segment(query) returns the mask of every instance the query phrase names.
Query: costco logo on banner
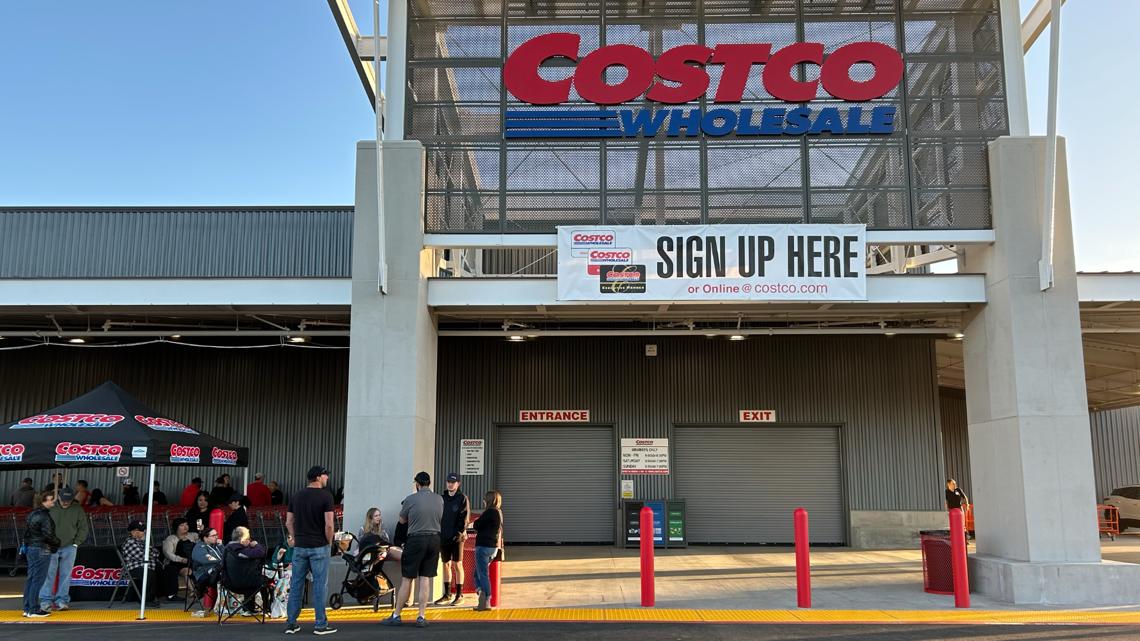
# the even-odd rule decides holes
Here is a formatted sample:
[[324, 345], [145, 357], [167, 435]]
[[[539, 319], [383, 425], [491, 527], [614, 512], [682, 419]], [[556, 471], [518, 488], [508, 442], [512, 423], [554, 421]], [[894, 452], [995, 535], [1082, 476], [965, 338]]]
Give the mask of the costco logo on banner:
[[60, 462], [119, 462], [123, 449], [122, 445], [100, 444], [82, 444], [65, 441], [57, 444], [55, 451], [55, 461]]
[[22, 444], [0, 444], [0, 463], [22, 462], [26, 447]]
[[70, 582], [71, 586], [90, 587], [115, 587], [128, 585], [128, 580], [122, 577], [122, 570], [118, 568], [91, 568], [81, 565], [75, 565], [72, 570]]
[[[581, 35], [573, 33], [548, 33], [525, 41], [508, 56], [503, 69], [503, 84], [514, 98], [538, 107], [569, 104], [572, 90], [599, 109], [530, 109], [505, 111], [504, 132], [505, 138], [620, 138], [665, 136], [767, 136], [833, 134], [889, 134], [895, 132], [895, 105], [863, 106], [848, 104], [845, 118], [838, 106], [811, 107], [822, 89], [828, 98], [850, 103], [862, 103], [884, 97], [897, 88], [903, 76], [904, 61], [898, 51], [885, 44], [871, 41], [851, 42], [825, 55], [822, 43], [799, 42], [774, 50], [771, 43], [725, 43], [711, 47], [692, 43], [671, 48], [655, 59], [649, 51], [630, 44], [608, 44], [580, 57]], [[789, 107], [740, 107], [752, 68], [761, 66], [764, 90], [777, 100], [789, 103]], [[543, 64], [560, 58], [575, 63], [572, 76], [554, 81], [542, 76]], [[721, 67], [710, 109], [678, 107], [696, 103], [710, 91], [709, 65]], [[817, 78], [800, 80], [797, 71], [802, 64], [818, 67]], [[853, 80], [852, 69], [865, 64], [873, 68], [867, 80]], [[660, 106], [605, 109], [643, 99]], [[624, 69], [624, 77], [610, 85], [606, 77], [610, 68]]]
[[172, 444], [170, 448], [170, 463], [188, 463], [197, 464], [200, 460], [200, 448], [193, 446], [184, 446], [176, 444]]
[[135, 414], [134, 419], [140, 423], [158, 431], [176, 432], [192, 434], [198, 434], [198, 432], [179, 422], [164, 418], [147, 417]]
[[39, 415], [22, 419], [16, 424], [11, 429], [71, 428], [104, 428], [113, 426], [125, 418], [120, 415], [95, 413], [93, 414]]
[[213, 464], [218, 465], [237, 465], [238, 455], [235, 450], [220, 449], [214, 446], [211, 451]]

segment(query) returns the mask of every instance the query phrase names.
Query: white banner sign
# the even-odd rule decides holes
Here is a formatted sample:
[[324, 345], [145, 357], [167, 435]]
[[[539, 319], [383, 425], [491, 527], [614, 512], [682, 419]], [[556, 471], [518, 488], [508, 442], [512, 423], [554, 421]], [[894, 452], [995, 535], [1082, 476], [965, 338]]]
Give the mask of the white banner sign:
[[668, 439], [632, 439], [622, 438], [621, 443], [621, 474], [669, 474]]
[[484, 474], [484, 461], [485, 443], [484, 439], [461, 439], [460, 475], [465, 476], [480, 476]]
[[775, 300], [839, 301], [867, 299], [865, 259], [866, 228], [862, 225], [737, 225], [558, 227], [558, 300], [638, 300], [671, 301], [729, 300], [758, 301]]

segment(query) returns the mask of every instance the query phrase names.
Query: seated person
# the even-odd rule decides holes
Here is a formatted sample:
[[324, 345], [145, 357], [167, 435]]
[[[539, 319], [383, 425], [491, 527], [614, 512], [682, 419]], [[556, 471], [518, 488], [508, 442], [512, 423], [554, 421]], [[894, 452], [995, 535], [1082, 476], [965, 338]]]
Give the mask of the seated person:
[[[129, 523], [128, 528], [129, 537], [122, 545], [121, 550], [124, 562], [124, 568], [129, 574], [139, 593], [150, 603], [155, 603], [155, 584], [158, 578], [155, 574], [158, 555], [157, 551], [151, 550], [149, 561], [147, 560], [145, 540], [145, 527], [142, 522], [136, 520]], [[145, 595], [142, 588], [143, 569], [149, 565], [149, 577]]]
[[161, 589], [159, 593], [171, 601], [178, 599], [179, 579], [188, 575], [194, 547], [198, 536], [189, 532], [189, 524], [185, 518], [177, 518], [172, 521], [171, 528], [172, 533], [163, 541], [162, 548], [165, 565], [163, 566]]
[[[223, 556], [223, 585], [229, 590], [243, 594], [248, 594], [258, 591], [262, 591], [262, 603], [268, 603], [267, 578], [262, 570], [267, 553], [261, 544], [251, 539], [249, 528], [242, 526], [234, 528], [230, 543], [226, 546]], [[242, 614], [248, 614], [249, 610], [244, 610]]]
[[202, 600], [203, 609], [194, 612], [193, 616], [201, 617], [206, 615], [206, 610], [211, 609], [216, 595], [216, 586], [223, 557], [223, 549], [220, 543], [217, 529], [207, 527], [203, 530], [201, 538], [194, 548], [192, 555], [192, 575]]

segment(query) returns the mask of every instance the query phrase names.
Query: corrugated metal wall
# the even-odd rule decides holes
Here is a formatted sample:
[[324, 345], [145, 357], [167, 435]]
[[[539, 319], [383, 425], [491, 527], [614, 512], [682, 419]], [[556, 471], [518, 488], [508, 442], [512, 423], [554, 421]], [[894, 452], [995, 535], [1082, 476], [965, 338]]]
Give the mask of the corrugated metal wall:
[[301, 207], [257, 208], [229, 207], [225, 208], [0, 208], [0, 278], [85, 278], [348, 277], [351, 272], [352, 207]]
[[973, 489], [970, 468], [970, 459], [965, 396], [962, 391], [942, 388], [940, 392], [940, 410], [946, 478], [954, 478], [968, 496], [972, 496]]
[[[943, 465], [938, 428], [932, 344], [928, 340], [878, 337], [757, 337], [741, 342], [702, 338], [544, 338], [517, 344], [498, 339], [444, 337], [440, 339], [436, 476], [459, 468], [459, 440], [475, 438], [487, 439], [485, 476], [466, 478], [464, 488], [470, 497], [481, 497], [494, 479], [495, 423], [515, 423], [520, 409], [590, 409], [592, 422], [615, 425], [620, 438], [666, 438], [672, 424], [735, 424], [740, 409], [774, 409], [782, 423], [843, 424], [846, 503], [850, 510], [934, 510], [942, 508]], [[671, 477], [638, 476], [638, 497], [671, 497]], [[660, 346], [657, 358], [643, 355], [647, 342]]]
[[[1140, 485], [1140, 406], [1090, 413], [1090, 428], [1096, 489], [1098, 500], [1108, 496], [1112, 489], [1128, 485]], [[941, 401], [943, 423], [942, 427], [948, 475], [956, 477], [966, 492], [970, 495], [969, 448], [965, 398], [958, 393], [942, 389]]]
[[[325, 464], [334, 472], [329, 486], [338, 486], [343, 480], [347, 399], [347, 350], [280, 348], [258, 349], [208, 349], [162, 345], [123, 348], [76, 348], [48, 347], [0, 352], [0, 421], [10, 421], [53, 407], [110, 379], [157, 411], [204, 432], [251, 447], [251, 474], [260, 471], [280, 483], [287, 494], [303, 487], [307, 468], [315, 463]], [[164, 491], [173, 502], [192, 476], [200, 476], [212, 486], [212, 479], [227, 470], [236, 476], [235, 486], [243, 479], [232, 467], [182, 467], [158, 469], [156, 473]], [[113, 468], [88, 468], [68, 471], [68, 480], [84, 478], [95, 488], [119, 495]], [[41, 485], [50, 479], [49, 469], [30, 472], [9, 471], [0, 473], [0, 500], [5, 501], [23, 476], [30, 475]], [[133, 468], [132, 477], [140, 488], [145, 484], [144, 468]]]
[[1140, 406], [1120, 409], [1090, 413], [1094, 469], [1098, 500], [1107, 497], [1113, 489], [1128, 485], [1140, 485]]

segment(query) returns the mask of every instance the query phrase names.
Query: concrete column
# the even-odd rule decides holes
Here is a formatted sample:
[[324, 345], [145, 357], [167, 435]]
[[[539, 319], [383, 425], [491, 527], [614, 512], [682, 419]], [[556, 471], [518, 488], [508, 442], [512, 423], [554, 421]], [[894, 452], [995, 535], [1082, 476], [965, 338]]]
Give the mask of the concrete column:
[[352, 276], [352, 297], [345, 483], [345, 529], [354, 531], [360, 527], [365, 511], [371, 506], [381, 507], [385, 526], [394, 532], [402, 499], [412, 491], [413, 477], [419, 470], [434, 471], [436, 399], [437, 331], [427, 305], [427, 277], [432, 275], [431, 253], [423, 248], [423, 211], [424, 149], [418, 141], [383, 142], [384, 193], [387, 237], [388, 295], [381, 295], [378, 290], [379, 266], [375, 142], [358, 142]]
[[[1041, 249], [1041, 220], [1045, 141], [1044, 137], [1003, 137], [991, 143], [989, 152], [994, 224], [997, 241], [992, 245], [967, 248], [963, 272], [985, 273], [987, 304], [967, 320], [964, 349], [967, 406], [978, 552], [972, 560], [972, 585], [978, 592], [1016, 603], [1098, 603], [1131, 602], [1140, 597], [1140, 566], [1101, 563], [1095, 510], [1096, 500], [1085, 384], [1064, 141], [1059, 139], [1056, 191], [1054, 287], [1042, 293], [1038, 272]], [[1111, 578], [1121, 571], [1135, 578], [1127, 589]]]

